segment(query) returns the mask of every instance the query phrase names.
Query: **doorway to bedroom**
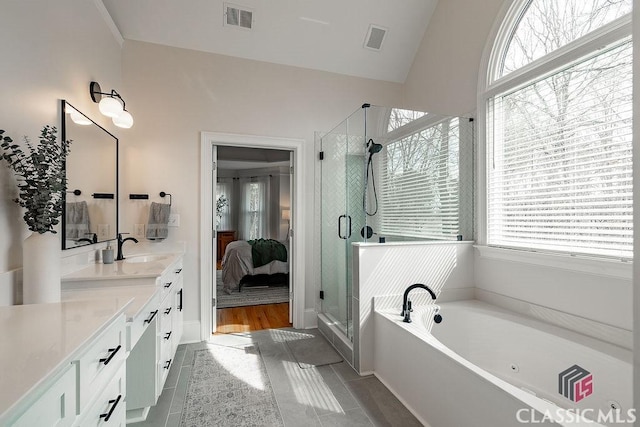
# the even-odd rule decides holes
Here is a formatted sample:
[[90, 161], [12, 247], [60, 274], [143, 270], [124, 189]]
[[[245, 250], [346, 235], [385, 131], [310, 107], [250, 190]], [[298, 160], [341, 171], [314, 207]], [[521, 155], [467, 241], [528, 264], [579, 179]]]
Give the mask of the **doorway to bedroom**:
[[215, 210], [213, 214], [215, 229], [215, 288], [211, 290], [216, 300], [215, 316], [217, 320], [215, 331], [219, 333], [243, 332], [274, 327], [291, 326], [290, 310], [291, 286], [289, 249], [292, 196], [291, 188], [292, 152], [287, 150], [217, 145], [213, 147], [216, 161], [215, 172], [215, 183], [212, 187]]

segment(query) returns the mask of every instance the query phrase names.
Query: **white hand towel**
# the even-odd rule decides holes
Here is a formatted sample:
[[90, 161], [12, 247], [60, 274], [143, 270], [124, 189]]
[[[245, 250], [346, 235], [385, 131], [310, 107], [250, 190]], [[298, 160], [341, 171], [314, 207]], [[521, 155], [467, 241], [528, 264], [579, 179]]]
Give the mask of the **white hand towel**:
[[165, 239], [168, 235], [168, 224], [171, 207], [172, 205], [152, 202], [150, 206], [148, 222], [146, 230], [146, 236], [148, 240]]

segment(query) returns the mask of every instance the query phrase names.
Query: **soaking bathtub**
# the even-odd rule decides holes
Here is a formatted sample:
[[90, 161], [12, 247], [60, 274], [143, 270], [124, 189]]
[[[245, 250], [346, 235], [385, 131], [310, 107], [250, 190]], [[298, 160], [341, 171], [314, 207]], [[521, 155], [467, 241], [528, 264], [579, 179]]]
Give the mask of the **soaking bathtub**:
[[374, 373], [425, 425], [433, 427], [492, 427], [534, 425], [598, 426], [632, 425], [636, 417], [632, 404], [632, 351], [523, 316], [477, 300], [468, 300], [439, 304], [442, 323], [434, 324], [434, 305], [413, 308], [412, 323], [403, 323], [398, 308], [375, 310]]

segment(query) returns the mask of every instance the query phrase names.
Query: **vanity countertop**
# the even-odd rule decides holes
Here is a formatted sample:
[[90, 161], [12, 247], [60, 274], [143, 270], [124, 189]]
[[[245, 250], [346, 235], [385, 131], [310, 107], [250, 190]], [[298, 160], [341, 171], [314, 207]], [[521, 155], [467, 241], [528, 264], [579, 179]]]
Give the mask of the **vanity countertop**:
[[0, 348], [0, 366], [4, 366], [0, 373], [0, 417], [16, 404], [28, 393], [41, 386], [59, 371], [69, 364], [84, 345], [96, 337], [115, 319], [126, 311], [131, 301], [124, 298], [102, 298], [77, 301], [65, 301], [58, 303], [22, 305], [0, 307], [0, 332], [3, 344]]
[[61, 295], [62, 301], [75, 301], [97, 299], [111, 299], [121, 302], [130, 301], [124, 311], [127, 321], [131, 321], [135, 316], [139, 314], [146, 304], [160, 289], [153, 285], [134, 285], [132, 286], [96, 287], [76, 289], [63, 289]]
[[63, 287], [65, 282], [70, 282], [102, 280], [136, 279], [158, 277], [182, 255], [182, 253], [149, 253], [130, 255], [124, 260], [108, 264], [96, 263], [88, 266], [77, 271], [67, 274], [62, 277]]

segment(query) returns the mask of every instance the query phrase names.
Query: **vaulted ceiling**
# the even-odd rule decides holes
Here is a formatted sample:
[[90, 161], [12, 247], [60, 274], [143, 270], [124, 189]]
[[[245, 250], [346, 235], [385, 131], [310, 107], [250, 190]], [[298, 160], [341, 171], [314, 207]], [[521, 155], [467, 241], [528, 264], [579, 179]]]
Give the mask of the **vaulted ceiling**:
[[[230, 2], [215, 0], [102, 0], [123, 38], [262, 61], [374, 79], [401, 83], [405, 80], [436, 4], [437, 0], [241, 0]], [[247, 16], [252, 29], [228, 24], [227, 8], [250, 11], [250, 15], [240, 14], [240, 22], [245, 26]], [[385, 31], [380, 50], [370, 49], [365, 46], [368, 41], [375, 42], [368, 35], [372, 25]]]

